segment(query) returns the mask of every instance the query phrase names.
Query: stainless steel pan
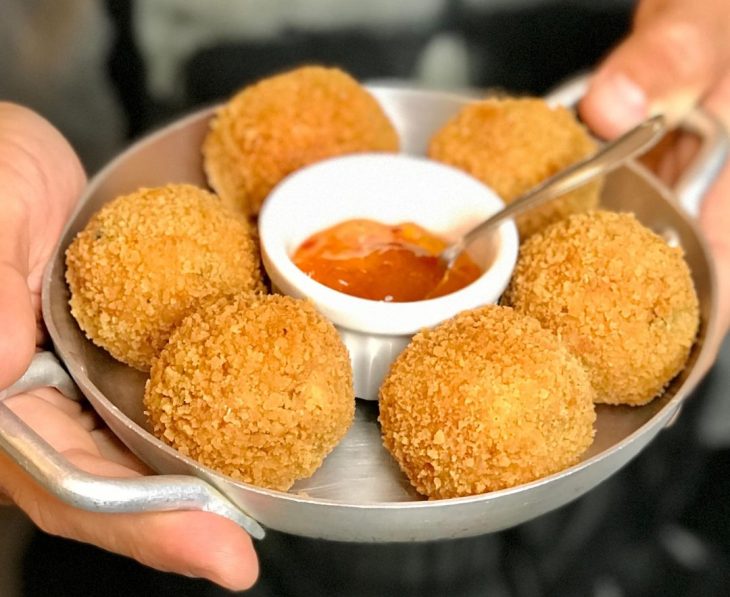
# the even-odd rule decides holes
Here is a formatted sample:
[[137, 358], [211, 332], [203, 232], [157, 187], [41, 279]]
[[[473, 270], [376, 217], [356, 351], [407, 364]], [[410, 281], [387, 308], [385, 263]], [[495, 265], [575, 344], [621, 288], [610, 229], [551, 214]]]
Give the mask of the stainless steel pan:
[[[702, 137], [703, 151], [676, 194], [640, 166], [632, 163], [616, 171], [607, 181], [602, 203], [609, 209], [634, 211], [642, 222], [683, 247], [699, 294], [702, 322], [699, 337], [687, 366], [662, 397], [640, 408], [598, 406], [596, 442], [580, 463], [564, 471], [520, 487], [466, 498], [426, 501], [415, 493], [381, 444], [375, 403], [359, 402], [354, 427], [314, 476], [284, 493], [236, 482], [200, 465], [153, 437], [140, 405], [146, 376], [117, 362], [86, 339], [69, 313], [69, 294], [64, 279], [64, 252], [74, 236], [106, 201], [139, 187], [181, 181], [204, 185], [200, 148], [212, 110], [204, 110], [177, 122], [133, 145], [94, 177], [59, 244], [45, 276], [43, 288], [43, 314], [56, 351], [81, 392], [118, 437], [159, 475], [138, 480], [95, 478], [72, 467], [0, 403], [0, 445], [49, 490], [76, 506], [97, 511], [138, 511], [184, 509], [206, 509], [234, 519], [256, 537], [263, 536], [262, 526], [305, 536], [361, 542], [412, 541], [461, 537], [499, 531], [538, 516], [573, 500], [606, 479], [640, 452], [673, 417], [715, 358], [720, 334], [717, 326], [713, 266], [695, 222], [679, 205], [702, 197], [727, 156], [727, 139], [718, 124], [702, 113], [691, 114], [684, 126]], [[423, 153], [430, 135], [468, 99], [440, 93], [382, 87], [372, 89], [401, 133], [405, 152]], [[9, 395], [38, 385], [54, 385], [71, 394], [63, 369], [49, 354], [37, 358], [24, 378], [4, 394]]]

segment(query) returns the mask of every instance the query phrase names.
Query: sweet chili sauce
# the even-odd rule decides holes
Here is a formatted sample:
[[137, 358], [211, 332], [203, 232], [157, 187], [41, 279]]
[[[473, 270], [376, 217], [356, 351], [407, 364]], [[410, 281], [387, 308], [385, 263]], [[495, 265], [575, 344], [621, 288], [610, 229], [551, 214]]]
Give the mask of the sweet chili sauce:
[[354, 219], [343, 222], [314, 234], [302, 243], [293, 256], [294, 263], [310, 277], [331, 288], [349, 295], [367, 299], [392, 302], [410, 302], [442, 296], [463, 288], [478, 278], [484, 272], [463, 252], [448, 271], [437, 255], [448, 245], [444, 240], [414, 223], [390, 225], [367, 219]]

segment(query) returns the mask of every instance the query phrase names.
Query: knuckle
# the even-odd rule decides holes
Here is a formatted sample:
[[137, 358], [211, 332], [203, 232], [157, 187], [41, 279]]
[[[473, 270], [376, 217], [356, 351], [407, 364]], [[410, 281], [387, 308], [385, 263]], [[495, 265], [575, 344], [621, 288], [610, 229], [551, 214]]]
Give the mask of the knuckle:
[[665, 75], [677, 81], [684, 81], [701, 79], [705, 77], [712, 71], [714, 63], [714, 52], [708, 35], [697, 24], [688, 21], [674, 20], [657, 25], [649, 34], [649, 40], [657, 60], [657, 68], [662, 69]]

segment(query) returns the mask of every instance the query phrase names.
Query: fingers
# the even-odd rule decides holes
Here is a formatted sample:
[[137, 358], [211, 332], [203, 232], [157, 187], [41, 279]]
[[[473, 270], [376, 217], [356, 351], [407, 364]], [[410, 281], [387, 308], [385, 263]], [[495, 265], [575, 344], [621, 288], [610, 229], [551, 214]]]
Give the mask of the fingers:
[[701, 2], [685, 0], [643, 0], [636, 15], [634, 32], [612, 52], [598, 69], [580, 106], [581, 114], [597, 134], [609, 138], [621, 133], [652, 113], [664, 113], [674, 123], [710, 92], [723, 73], [730, 69], [730, 39], [726, 32], [730, 22], [727, 0], [705, 0]]
[[82, 408], [81, 404], [65, 397], [52, 388], [42, 388], [8, 399], [4, 402], [32, 428], [38, 430], [44, 439], [60, 452], [75, 451], [86, 451], [97, 454], [105, 459], [121, 465], [139, 474], [149, 474], [153, 472], [131, 453], [103, 424], [93, 411]]
[[153, 471], [131, 453], [109, 429], [103, 428], [91, 431], [92, 438], [100, 455], [104, 458], [120, 464], [129, 469], [139, 474], [144, 475], [153, 474]]
[[130, 542], [132, 547], [130, 555], [139, 561], [155, 568], [194, 577], [205, 578], [231, 590], [246, 590], [254, 584], [258, 575], [258, 563], [251, 539], [241, 528], [231, 521], [212, 514], [200, 512], [179, 512], [175, 513], [152, 514], [135, 517], [136, 528], [123, 528], [126, 535], [122, 540]]
[[[212, 514], [200, 512], [180, 512], [137, 514], [107, 514], [82, 511], [62, 502], [40, 487], [0, 451], [0, 482], [16, 504], [43, 530], [50, 533], [94, 544], [105, 549], [134, 558], [144, 564], [166, 571], [206, 578], [227, 588], [239, 590], [248, 588], [254, 583], [258, 573], [258, 565], [250, 537], [233, 522]], [[124, 465], [135, 458], [112, 441], [100, 449], [95, 439], [80, 421], [84, 415], [72, 407], [58, 408], [55, 400], [41, 399], [27, 394], [5, 400], [8, 406], [76, 467], [92, 474], [116, 478], [135, 477], [140, 473]]]
[[[29, 242], [28, 233], [29, 221], [23, 203], [0, 195], [0, 230], [4, 231], [0, 237], [0, 389], [7, 387], [25, 372], [34, 352], [36, 331], [35, 315], [27, 282], [29, 271]], [[2, 164], [0, 162], [0, 189], [3, 188]]]
[[57, 401], [64, 406], [57, 406], [45, 399], [38, 398], [32, 394], [22, 394], [7, 399], [3, 402], [9, 408], [58, 452], [75, 451], [86, 451], [93, 453], [97, 451], [89, 429], [87, 416], [74, 401], [63, 397], [55, 390], [49, 388], [44, 391], [48, 394], [54, 394], [58, 395]]
[[[88, 512], [74, 508], [60, 501], [39, 486], [0, 452], [0, 470], [11, 489], [9, 493], [16, 504], [45, 532], [93, 544], [110, 551], [133, 558], [141, 563], [163, 571], [204, 578], [233, 590], [242, 590], [252, 587], [258, 575], [258, 564], [250, 537], [233, 522], [212, 514], [194, 511], [139, 514], [109, 514]], [[64, 455], [75, 465], [89, 472], [106, 476], [125, 477], [134, 474], [127, 469], [84, 452], [69, 452]]]
[[[0, 254], [0, 389], [4, 389], [20, 377], [29, 365], [35, 349], [36, 331], [35, 314], [23, 270], [19, 270], [12, 264], [2, 260]], [[0, 228], [7, 229], [3, 225], [0, 217]]]

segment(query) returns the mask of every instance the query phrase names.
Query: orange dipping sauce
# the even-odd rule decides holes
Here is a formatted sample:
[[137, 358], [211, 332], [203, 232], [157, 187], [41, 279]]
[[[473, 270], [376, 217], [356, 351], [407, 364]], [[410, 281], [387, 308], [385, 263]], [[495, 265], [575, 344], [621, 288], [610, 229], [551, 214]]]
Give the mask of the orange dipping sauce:
[[455, 292], [477, 279], [484, 272], [463, 252], [448, 271], [437, 257], [447, 245], [445, 241], [427, 230], [413, 223], [390, 225], [367, 219], [352, 219], [316, 233], [303, 242], [293, 256], [294, 263], [311, 278], [339, 292], [366, 299], [391, 302], [407, 302], [433, 298]]

